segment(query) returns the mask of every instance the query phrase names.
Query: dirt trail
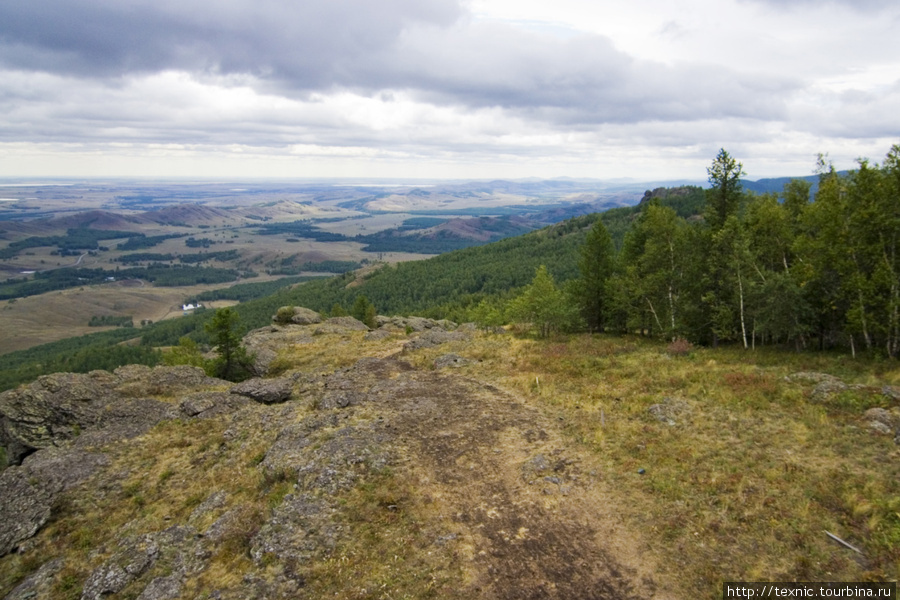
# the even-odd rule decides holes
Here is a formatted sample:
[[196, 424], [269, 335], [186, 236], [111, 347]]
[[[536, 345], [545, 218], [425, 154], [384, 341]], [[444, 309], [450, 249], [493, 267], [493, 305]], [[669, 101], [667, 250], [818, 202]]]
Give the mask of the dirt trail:
[[381, 381], [370, 388], [369, 399], [379, 404], [396, 443], [402, 447], [410, 468], [419, 475], [422, 489], [428, 491], [452, 530], [458, 531], [458, 544], [471, 561], [469, 597], [525, 600], [534, 599], [644, 599], [664, 597], [652, 579], [653, 568], [626, 533], [619, 530], [614, 512], [607, 504], [597, 470], [587, 468], [576, 451], [565, 447], [556, 424], [514, 397], [490, 385], [443, 372], [404, 371], [381, 374]]

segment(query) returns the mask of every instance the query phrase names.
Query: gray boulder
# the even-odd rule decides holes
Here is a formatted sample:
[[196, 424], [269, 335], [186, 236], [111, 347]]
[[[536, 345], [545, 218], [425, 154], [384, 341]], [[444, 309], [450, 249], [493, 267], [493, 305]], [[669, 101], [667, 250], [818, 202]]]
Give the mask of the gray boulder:
[[809, 383], [836, 382], [841, 381], [836, 377], [827, 373], [813, 372], [798, 372], [786, 376], [785, 379], [790, 382]]
[[[273, 322], [281, 324], [308, 325], [317, 324], [322, 322], [321, 316], [316, 312], [310, 309], [302, 307], [291, 307], [287, 306], [279, 308], [277, 314], [272, 317]], [[291, 316], [287, 320], [284, 315], [292, 310]]]
[[293, 383], [291, 379], [284, 378], [274, 379], [268, 379], [254, 378], [233, 386], [230, 390], [231, 394], [235, 394], [246, 397], [263, 404], [270, 404], [284, 402], [290, 399], [292, 394]]
[[6, 596], [4, 600], [27, 600], [39, 598], [52, 598], [54, 590], [54, 578], [59, 571], [66, 565], [62, 559], [57, 558], [47, 562], [43, 565], [35, 572], [30, 575]]
[[835, 378], [823, 380], [815, 386], [811, 394], [810, 399], [815, 402], [826, 402], [833, 396], [849, 389], [848, 385]]
[[872, 408], [865, 411], [862, 419], [866, 426], [874, 432], [885, 435], [893, 435], [900, 430], [900, 410], [896, 409], [889, 410], [882, 408]]
[[11, 464], [18, 464], [27, 453], [36, 449], [52, 446], [75, 437], [83, 430], [98, 424], [102, 421], [104, 406], [118, 397], [111, 388], [109, 380], [88, 375], [68, 373], [58, 373], [41, 377], [28, 386], [0, 394], [0, 444], [7, 448], [8, 460]]
[[164, 366], [159, 366], [151, 368], [141, 365], [128, 365], [117, 369], [113, 372], [120, 380], [116, 390], [123, 395], [132, 396], [161, 395], [170, 396], [189, 391], [195, 391], [200, 388], [228, 385], [225, 381], [208, 376], [202, 368], [188, 365]]
[[8, 467], [0, 475], [0, 528], [0, 557], [15, 549], [21, 542], [33, 536], [48, 520], [59, 495], [85, 480], [99, 468], [108, 464], [108, 459], [104, 455], [86, 452], [76, 449], [47, 448], [28, 456], [21, 466]]
[[452, 353], [443, 355], [435, 359], [434, 364], [435, 369], [450, 368], [458, 368], [471, 363], [471, 361]]
[[81, 600], [98, 600], [119, 592], [149, 569], [155, 563], [160, 553], [160, 547], [151, 533], [137, 538], [126, 539], [121, 543], [122, 549], [114, 555], [102, 565], [93, 571], [84, 584]]
[[883, 395], [890, 399], [894, 401], [900, 401], [900, 387], [885, 385], [882, 389]]
[[454, 341], [460, 341], [469, 339], [469, 335], [462, 332], [449, 332], [437, 328], [426, 331], [411, 341], [403, 345], [403, 352], [433, 347]]
[[368, 341], [381, 341], [389, 338], [394, 335], [392, 331], [384, 328], [380, 328], [373, 331], [370, 331], [365, 334], [364, 339]]
[[314, 333], [317, 335], [332, 333], [345, 333], [349, 331], [369, 331], [369, 327], [362, 322], [350, 316], [345, 316], [341, 317], [333, 317], [324, 321], [320, 327], [317, 327]]
[[9, 467], [0, 474], [0, 518], [4, 526], [0, 529], [0, 556], [4, 556], [17, 548], [19, 543], [33, 536], [50, 519], [53, 496], [33, 483], [27, 470], [17, 467]]
[[177, 575], [171, 575], [163, 577], [158, 577], [154, 578], [138, 597], [137, 600], [175, 600], [181, 596], [183, 584], [181, 578]]
[[188, 417], [208, 418], [231, 413], [246, 405], [249, 401], [243, 397], [224, 392], [199, 392], [184, 396], [179, 406], [181, 413]]

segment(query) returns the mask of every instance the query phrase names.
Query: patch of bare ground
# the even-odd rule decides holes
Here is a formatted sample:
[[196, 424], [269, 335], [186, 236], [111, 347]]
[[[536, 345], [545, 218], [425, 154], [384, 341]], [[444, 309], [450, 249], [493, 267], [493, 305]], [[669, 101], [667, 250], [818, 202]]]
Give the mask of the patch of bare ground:
[[435, 372], [405, 372], [387, 385], [374, 390], [374, 399], [389, 415], [390, 426], [405, 449], [409, 468], [419, 474], [422, 491], [434, 502], [440, 519], [444, 519], [459, 550], [469, 560], [466, 595], [470, 597], [506, 599], [583, 598], [625, 599], [662, 597], [653, 577], [654, 568], [632, 537], [623, 532], [589, 460], [564, 444], [556, 424], [512, 396], [488, 384]]

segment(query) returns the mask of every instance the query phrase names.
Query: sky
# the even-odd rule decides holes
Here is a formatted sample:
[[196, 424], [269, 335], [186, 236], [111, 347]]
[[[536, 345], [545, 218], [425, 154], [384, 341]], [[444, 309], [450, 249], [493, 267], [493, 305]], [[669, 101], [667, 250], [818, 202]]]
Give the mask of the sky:
[[720, 147], [742, 162], [749, 179], [812, 174], [818, 153], [826, 154], [838, 169], [852, 168], [860, 156], [879, 163], [900, 135], [900, 3], [895, 0], [553, 0], [11, 0], [0, 2], [0, 177], [179, 177], [248, 178], [320, 177], [462, 179], [553, 177], [701, 180]]

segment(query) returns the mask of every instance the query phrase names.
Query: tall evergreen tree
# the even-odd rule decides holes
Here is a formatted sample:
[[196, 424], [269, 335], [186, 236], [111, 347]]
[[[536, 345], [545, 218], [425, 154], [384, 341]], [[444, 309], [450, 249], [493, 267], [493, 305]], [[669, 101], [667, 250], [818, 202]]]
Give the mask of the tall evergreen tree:
[[743, 170], [743, 165], [735, 160], [726, 150], [721, 149], [711, 165], [707, 169], [709, 182], [711, 186], [707, 193], [707, 201], [704, 216], [706, 221], [714, 232], [722, 228], [729, 216], [737, 213], [743, 198], [743, 192], [741, 180], [746, 174]]
[[[732, 338], [738, 329], [737, 317], [741, 314], [742, 290], [743, 281], [738, 281], [734, 262], [735, 248], [730, 236], [740, 231], [739, 222], [728, 223], [730, 219], [737, 219], [744, 197], [741, 180], [744, 175], [743, 166], [722, 148], [707, 171], [711, 187], [707, 191], [707, 202], [704, 215], [708, 230], [708, 249], [702, 299], [708, 315], [708, 324], [713, 346], [717, 346], [719, 340]], [[730, 233], [721, 233], [727, 224]]]
[[600, 330], [604, 327], [609, 309], [608, 291], [607, 286], [615, 265], [615, 249], [612, 239], [602, 221], [598, 219], [588, 232], [580, 251], [579, 267], [580, 277], [576, 282], [573, 290], [583, 316], [590, 330]]
[[240, 319], [237, 313], [230, 308], [217, 309], [211, 320], [206, 324], [205, 328], [210, 337], [218, 356], [213, 365], [214, 376], [230, 381], [242, 381], [249, 378], [253, 375], [253, 361], [242, 344], [239, 328]]

